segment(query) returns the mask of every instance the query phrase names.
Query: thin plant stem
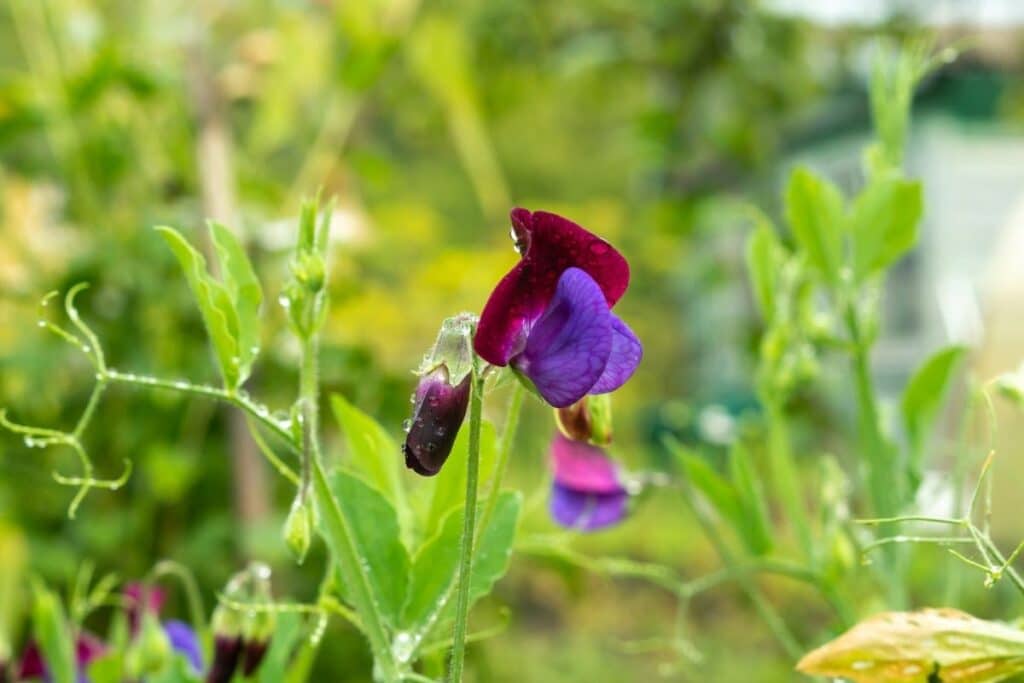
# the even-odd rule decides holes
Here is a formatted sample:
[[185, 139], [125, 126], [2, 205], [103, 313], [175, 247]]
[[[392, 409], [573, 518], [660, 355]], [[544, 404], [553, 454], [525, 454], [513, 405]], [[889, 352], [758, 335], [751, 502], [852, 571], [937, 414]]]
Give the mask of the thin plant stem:
[[198, 633], [202, 636], [208, 632], [208, 627], [206, 619], [206, 613], [199, 588], [194, 575], [188, 568], [177, 562], [170, 560], [162, 560], [155, 565], [150, 573], [150, 581], [165, 575], [172, 575], [179, 579], [183, 587], [191, 618]]
[[459, 559], [458, 588], [457, 587], [455, 622], [453, 632], [453, 644], [448, 683], [461, 683], [463, 673], [469, 605], [478, 487], [482, 406], [483, 378], [478, 366], [478, 362], [474, 360], [471, 383], [471, 393], [469, 413], [469, 435], [465, 503], [463, 511], [463, 525]]
[[500, 443], [498, 457], [491, 487], [479, 526], [479, 533], [484, 533], [488, 527], [499, 497], [502, 485], [507, 469], [518, 426], [521, 410], [524, 400], [525, 390], [522, 384], [517, 381], [514, 386]]
[[[900, 470], [901, 460], [893, 457], [885, 437], [882, 433], [869, 361], [869, 349], [863, 336], [855, 307], [852, 302], [846, 308], [845, 321], [852, 344], [851, 352], [859, 417], [859, 431], [862, 436], [867, 468], [867, 485], [875, 513], [881, 518], [892, 516], [898, 512], [904, 484]], [[886, 553], [886, 567], [883, 573], [888, 594], [889, 606], [894, 609], [904, 607], [907, 598], [904, 582], [905, 560], [903, 550], [895, 544]], [[891, 531], [899, 534], [898, 527]]]

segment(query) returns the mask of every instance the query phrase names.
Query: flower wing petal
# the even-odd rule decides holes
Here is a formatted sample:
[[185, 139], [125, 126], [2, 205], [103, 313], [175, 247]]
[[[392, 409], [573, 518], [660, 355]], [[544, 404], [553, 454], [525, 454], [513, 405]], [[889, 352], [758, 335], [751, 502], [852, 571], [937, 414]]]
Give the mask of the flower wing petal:
[[614, 525], [623, 520], [627, 513], [628, 493], [610, 494], [593, 494], [583, 493], [555, 484], [552, 490], [549, 509], [553, 520], [563, 527], [585, 531], [594, 531]]
[[563, 273], [553, 298], [544, 312], [531, 329], [523, 352], [513, 360], [514, 366], [532, 381], [543, 398], [554, 407], [564, 407], [576, 402], [586, 394], [603, 373], [612, 349], [612, 317], [600, 288], [588, 274], [578, 268], [570, 268]]
[[628, 288], [629, 268], [624, 257], [607, 242], [569, 220], [555, 214], [540, 211], [532, 213], [519, 207], [511, 212], [514, 234], [523, 256], [520, 262], [499, 282], [482, 311], [474, 342], [475, 351], [488, 363], [503, 366], [515, 355], [521, 351], [529, 324], [543, 313], [555, 291], [559, 280], [565, 270], [572, 267], [579, 268], [588, 273], [598, 285], [609, 307], [613, 306]]
[[571, 440], [558, 432], [551, 445], [550, 453], [555, 483], [580, 492], [609, 494], [614, 493], [621, 493], [625, 490], [619, 480], [617, 467], [612, 459], [601, 449], [588, 443]]
[[643, 353], [642, 345], [636, 335], [623, 321], [611, 313], [612, 323], [612, 349], [603, 373], [588, 393], [596, 394], [611, 392], [623, 385], [633, 374], [641, 361]]

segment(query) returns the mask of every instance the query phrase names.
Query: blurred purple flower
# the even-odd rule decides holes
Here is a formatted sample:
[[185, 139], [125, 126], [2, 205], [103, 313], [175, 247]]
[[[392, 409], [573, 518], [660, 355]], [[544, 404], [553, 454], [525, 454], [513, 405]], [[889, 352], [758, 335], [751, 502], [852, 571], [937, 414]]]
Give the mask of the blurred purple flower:
[[[82, 632], [76, 640], [75, 658], [77, 681], [81, 683], [88, 683], [89, 679], [86, 675], [87, 668], [91, 662], [105, 653], [108, 648], [98, 637], [88, 632]], [[19, 665], [14, 671], [14, 681], [25, 679], [41, 679], [49, 683], [52, 679], [41, 650], [35, 641], [29, 641], [23, 654]]]
[[550, 512], [555, 522], [564, 527], [584, 531], [595, 531], [619, 523], [628, 513], [629, 493], [621, 481], [619, 469], [612, 459], [600, 448], [584, 442], [571, 440], [558, 432], [552, 443], [550, 453], [554, 477], [550, 508]]
[[610, 244], [561, 216], [518, 208], [511, 211], [512, 231], [522, 259], [498, 284], [484, 307], [473, 343], [478, 356], [496, 366], [510, 365], [532, 382], [542, 397], [555, 408], [571, 405], [589, 393], [605, 393], [617, 389], [631, 377], [642, 357], [642, 345], [628, 326], [610, 311], [628, 287], [629, 269], [627, 262]]
[[174, 651], [184, 656], [189, 663], [194, 673], [201, 673], [203, 669], [203, 662], [202, 649], [197, 634], [189, 625], [179, 620], [169, 620], [163, 623], [163, 628], [169, 640]]

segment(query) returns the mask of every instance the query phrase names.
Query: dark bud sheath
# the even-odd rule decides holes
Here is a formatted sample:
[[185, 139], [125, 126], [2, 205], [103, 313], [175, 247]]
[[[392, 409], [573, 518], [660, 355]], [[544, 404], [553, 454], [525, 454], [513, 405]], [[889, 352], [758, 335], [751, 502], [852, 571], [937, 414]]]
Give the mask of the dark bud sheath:
[[213, 661], [206, 678], [206, 683], [229, 683], [233, 676], [242, 652], [242, 642], [240, 636], [234, 636], [216, 635], [215, 639]]
[[0, 683], [9, 683], [8, 664], [6, 661], [0, 661]]
[[242, 672], [243, 676], [248, 677], [254, 674], [262, 663], [270, 644], [268, 639], [248, 641], [243, 644], [242, 661]]
[[407, 467], [424, 476], [432, 476], [438, 473], [451, 452], [456, 436], [465, 417], [468, 405], [471, 385], [471, 374], [466, 374], [457, 385], [451, 385], [447, 368], [442, 365], [422, 377], [414, 398], [414, 409], [403, 450]]

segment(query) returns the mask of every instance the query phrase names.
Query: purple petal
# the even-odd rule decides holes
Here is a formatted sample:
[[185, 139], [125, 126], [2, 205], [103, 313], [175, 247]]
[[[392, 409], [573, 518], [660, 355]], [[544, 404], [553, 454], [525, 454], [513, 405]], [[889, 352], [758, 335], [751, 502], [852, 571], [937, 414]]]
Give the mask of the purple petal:
[[182, 621], [174, 620], [169, 620], [162, 625], [174, 651], [184, 655], [195, 673], [200, 673], [203, 669], [203, 661], [201, 647], [197, 636], [191, 627]]
[[553, 488], [550, 503], [550, 512], [554, 521], [561, 526], [582, 531], [594, 531], [617, 524], [626, 516], [627, 511], [628, 493], [594, 494], [583, 493], [555, 484]]
[[594, 394], [607, 393], [619, 388], [633, 375], [641, 360], [643, 353], [642, 345], [634, 333], [623, 321], [611, 313], [613, 334], [612, 343], [612, 349], [603, 373], [599, 379], [588, 392]]
[[586, 442], [574, 441], [558, 433], [553, 440], [550, 452], [554, 475], [554, 480], [557, 485], [582, 493], [617, 494], [625, 491], [619, 480], [617, 467], [612, 459], [601, 449]]
[[576, 268], [568, 268], [561, 277], [553, 298], [542, 315], [530, 330], [524, 351], [512, 360], [512, 364], [532, 381], [543, 398], [554, 407], [564, 407], [576, 402], [586, 394], [602, 375], [612, 349], [612, 318], [605, 297], [597, 283], [585, 272]]
[[610, 308], [625, 293], [629, 280], [629, 267], [624, 257], [607, 242], [567, 219], [555, 214], [518, 208], [511, 212], [512, 230], [522, 258], [499, 283], [490, 296], [481, 314], [474, 341], [475, 351], [490, 364], [506, 366], [511, 358], [522, 350], [527, 328], [544, 311], [555, 291], [560, 277], [567, 268], [574, 267], [584, 270], [598, 283]]

